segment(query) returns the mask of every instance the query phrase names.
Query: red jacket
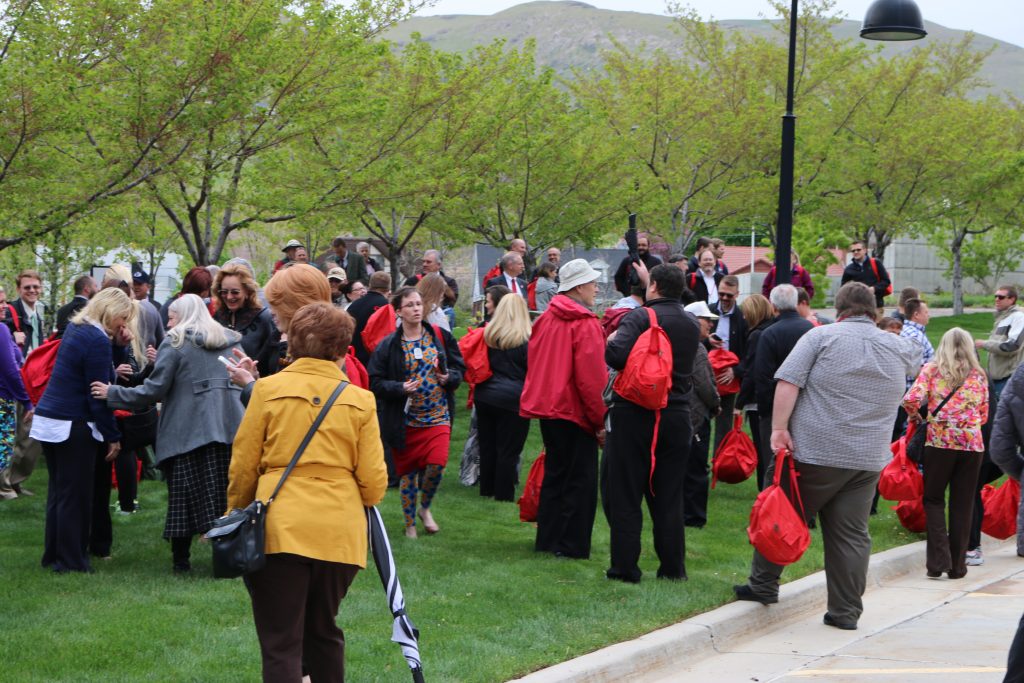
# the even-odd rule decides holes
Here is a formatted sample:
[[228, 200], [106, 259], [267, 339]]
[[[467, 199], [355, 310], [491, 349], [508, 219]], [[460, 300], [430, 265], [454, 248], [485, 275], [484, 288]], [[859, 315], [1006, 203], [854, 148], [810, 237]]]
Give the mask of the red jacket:
[[587, 432], [595, 434], [602, 429], [606, 410], [602, 397], [608, 378], [604, 357], [605, 341], [601, 326], [595, 314], [568, 296], [556, 295], [534, 325], [528, 349], [528, 370], [520, 404], [520, 416], [528, 418], [571, 420]]

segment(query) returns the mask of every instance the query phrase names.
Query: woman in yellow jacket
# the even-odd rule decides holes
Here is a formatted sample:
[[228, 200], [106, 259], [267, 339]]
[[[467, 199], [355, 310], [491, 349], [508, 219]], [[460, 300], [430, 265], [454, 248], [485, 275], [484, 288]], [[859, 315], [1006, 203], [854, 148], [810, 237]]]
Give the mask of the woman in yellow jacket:
[[[344, 636], [335, 621], [341, 601], [358, 570], [365, 567], [368, 541], [364, 507], [378, 504], [385, 495], [387, 480], [374, 396], [351, 384], [341, 393], [268, 510], [266, 525], [266, 567], [246, 577], [261, 649], [264, 681], [299, 683], [305, 673], [315, 682], [344, 681]], [[236, 434], [229, 474], [228, 509], [243, 508], [255, 499], [267, 500], [326, 399], [346, 376], [340, 368], [355, 326], [350, 315], [326, 303], [313, 303], [298, 310], [289, 328], [289, 349], [295, 361], [279, 373], [257, 381], [248, 408]]]

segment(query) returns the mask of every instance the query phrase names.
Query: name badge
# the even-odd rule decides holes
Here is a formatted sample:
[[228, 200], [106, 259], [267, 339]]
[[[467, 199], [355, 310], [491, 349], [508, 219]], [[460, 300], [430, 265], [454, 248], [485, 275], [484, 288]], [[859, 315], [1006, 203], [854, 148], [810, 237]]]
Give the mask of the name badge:
[[419, 347], [415, 347], [413, 351], [413, 355], [416, 360], [422, 360], [423, 358], [423, 352], [421, 348]]

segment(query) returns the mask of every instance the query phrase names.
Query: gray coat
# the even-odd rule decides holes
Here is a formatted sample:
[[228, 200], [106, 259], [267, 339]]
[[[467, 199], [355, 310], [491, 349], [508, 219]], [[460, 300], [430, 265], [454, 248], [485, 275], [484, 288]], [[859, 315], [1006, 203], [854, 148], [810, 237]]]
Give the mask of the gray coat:
[[698, 344], [694, 363], [692, 380], [693, 384], [693, 391], [689, 397], [691, 413], [691, 423], [695, 430], [701, 425], [703, 421], [710, 418], [720, 407], [721, 401], [707, 351], [702, 344]]
[[165, 338], [159, 349], [152, 373], [140, 387], [109, 386], [107, 401], [110, 408], [136, 410], [162, 401], [156, 445], [156, 458], [158, 463], [211, 443], [231, 444], [244, 412], [239, 389], [231, 383], [224, 367], [217, 357], [223, 355], [231, 359], [233, 349], [240, 348], [240, 334], [226, 329], [228, 343], [220, 349], [207, 349], [199, 345], [191, 335], [187, 335], [184, 343], [179, 349], [172, 346], [170, 337]]

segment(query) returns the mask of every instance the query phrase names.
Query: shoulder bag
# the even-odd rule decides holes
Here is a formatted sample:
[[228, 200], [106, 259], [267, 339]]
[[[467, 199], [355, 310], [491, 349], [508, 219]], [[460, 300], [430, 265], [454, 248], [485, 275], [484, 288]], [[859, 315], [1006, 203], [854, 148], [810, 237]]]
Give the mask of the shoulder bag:
[[[926, 414], [921, 414], [927, 412], [927, 403], [920, 409], [919, 414], [922, 418], [921, 422], [917, 424], [913, 432], [909, 437], [906, 444], [906, 456], [915, 463], [920, 463], [922, 459], [926, 440], [927, 430], [927, 424], [931, 418]], [[942, 400], [931, 414], [931, 416], [937, 416], [942, 409], [961, 386], [956, 386]]]
[[269, 507], [338, 397], [350, 382], [342, 381], [328, 399], [300, 444], [272, 493], [266, 502], [255, 500], [243, 509], [236, 509], [216, 520], [206, 536], [212, 547], [214, 578], [235, 578], [261, 569], [265, 564], [265, 519]]

